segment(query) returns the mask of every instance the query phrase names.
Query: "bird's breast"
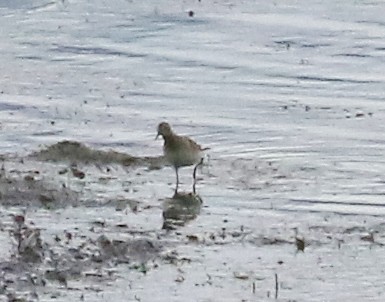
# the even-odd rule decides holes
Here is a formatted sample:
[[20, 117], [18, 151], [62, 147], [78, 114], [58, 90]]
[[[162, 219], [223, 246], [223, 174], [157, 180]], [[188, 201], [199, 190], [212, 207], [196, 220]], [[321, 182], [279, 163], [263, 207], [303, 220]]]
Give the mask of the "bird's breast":
[[177, 167], [194, 165], [195, 164], [199, 162], [201, 158], [201, 152], [196, 150], [192, 150], [188, 148], [172, 148], [165, 146], [164, 150], [165, 156], [168, 162], [172, 165]]

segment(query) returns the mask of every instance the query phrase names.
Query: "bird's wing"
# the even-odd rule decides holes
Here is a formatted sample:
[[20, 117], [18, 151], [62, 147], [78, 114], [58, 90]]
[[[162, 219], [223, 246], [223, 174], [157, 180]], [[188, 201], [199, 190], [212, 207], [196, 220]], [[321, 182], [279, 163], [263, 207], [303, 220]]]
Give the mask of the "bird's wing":
[[209, 149], [211, 149], [207, 147], [203, 148], [200, 146], [202, 145], [200, 145], [193, 140], [188, 137], [184, 137], [187, 138], [188, 142], [189, 145], [195, 149], [199, 150], [200, 151], [204, 151]]

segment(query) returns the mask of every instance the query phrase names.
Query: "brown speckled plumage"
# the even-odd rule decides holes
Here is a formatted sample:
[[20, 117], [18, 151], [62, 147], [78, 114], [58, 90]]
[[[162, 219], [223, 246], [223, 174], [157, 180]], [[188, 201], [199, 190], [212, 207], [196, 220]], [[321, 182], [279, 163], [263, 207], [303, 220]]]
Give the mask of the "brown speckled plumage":
[[176, 178], [177, 182], [175, 191], [177, 192], [178, 186], [179, 184], [178, 167], [189, 166], [196, 164], [193, 175], [194, 179], [194, 188], [195, 190], [196, 172], [196, 168], [202, 163], [203, 159], [203, 155], [202, 151], [206, 150], [209, 148], [202, 149], [202, 147], [194, 141], [188, 137], [184, 136], [180, 136], [176, 134], [172, 131], [171, 127], [167, 122], [163, 122], [158, 125], [158, 131], [157, 138], [160, 134], [164, 140], [164, 144], [163, 149], [166, 160], [175, 168], [176, 174]]

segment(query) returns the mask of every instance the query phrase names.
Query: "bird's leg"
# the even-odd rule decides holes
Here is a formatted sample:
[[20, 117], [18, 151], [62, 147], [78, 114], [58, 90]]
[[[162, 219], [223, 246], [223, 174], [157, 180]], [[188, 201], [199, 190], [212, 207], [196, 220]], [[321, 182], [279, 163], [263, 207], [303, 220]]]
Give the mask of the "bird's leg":
[[198, 166], [199, 166], [203, 164], [203, 159], [202, 157], [200, 161], [195, 167], [193, 173], [193, 192], [195, 195], [196, 179], [196, 173]]
[[194, 183], [196, 180], [196, 174], [197, 168], [203, 164], [203, 159], [202, 157], [200, 161], [195, 167], [193, 173]]

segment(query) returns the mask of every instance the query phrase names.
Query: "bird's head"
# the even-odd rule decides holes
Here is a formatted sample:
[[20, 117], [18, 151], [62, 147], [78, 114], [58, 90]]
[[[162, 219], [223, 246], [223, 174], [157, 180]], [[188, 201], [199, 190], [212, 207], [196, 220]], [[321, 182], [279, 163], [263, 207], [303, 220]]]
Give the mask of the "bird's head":
[[171, 126], [166, 122], [161, 122], [158, 126], [158, 130], [156, 138], [157, 139], [160, 135], [164, 137], [167, 137], [173, 134], [172, 129], [171, 131]]

